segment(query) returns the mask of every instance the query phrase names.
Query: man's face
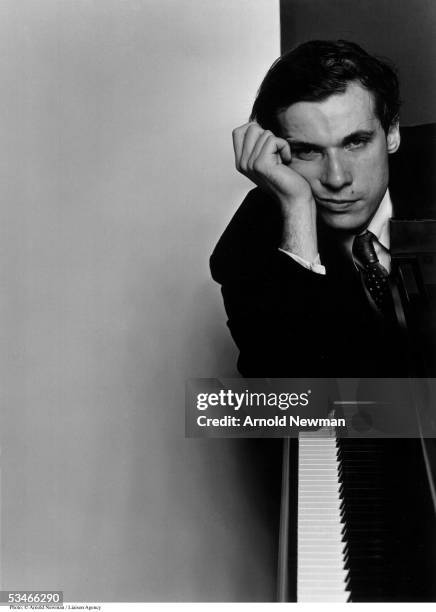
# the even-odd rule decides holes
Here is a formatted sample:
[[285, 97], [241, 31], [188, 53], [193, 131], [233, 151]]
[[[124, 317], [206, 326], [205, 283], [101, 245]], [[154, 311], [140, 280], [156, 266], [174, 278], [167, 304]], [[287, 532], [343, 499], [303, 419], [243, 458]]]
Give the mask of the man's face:
[[309, 182], [317, 207], [318, 213], [327, 225], [335, 229], [353, 232], [364, 228], [369, 222], [385, 194], [388, 184], [388, 154], [397, 150], [400, 142], [398, 125], [393, 125], [386, 135], [375, 113], [373, 95], [356, 82], [351, 82], [343, 94], [335, 94], [321, 102], [297, 102], [280, 113], [278, 118], [281, 129], [280, 135], [290, 143], [292, 155], [291, 167]]

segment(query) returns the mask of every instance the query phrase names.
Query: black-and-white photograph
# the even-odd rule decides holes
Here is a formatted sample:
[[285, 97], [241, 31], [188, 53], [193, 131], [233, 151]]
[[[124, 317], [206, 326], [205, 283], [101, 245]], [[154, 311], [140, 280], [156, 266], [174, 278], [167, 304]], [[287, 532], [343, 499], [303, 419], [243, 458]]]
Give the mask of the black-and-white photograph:
[[[436, 602], [436, 160], [436, 2], [425, 0], [0, 0], [1, 164], [2, 393], [0, 451], [0, 601], [14, 609], [35, 606], [104, 610], [110, 601], [126, 609], [138, 603]], [[266, 399], [258, 418], [252, 397]]]

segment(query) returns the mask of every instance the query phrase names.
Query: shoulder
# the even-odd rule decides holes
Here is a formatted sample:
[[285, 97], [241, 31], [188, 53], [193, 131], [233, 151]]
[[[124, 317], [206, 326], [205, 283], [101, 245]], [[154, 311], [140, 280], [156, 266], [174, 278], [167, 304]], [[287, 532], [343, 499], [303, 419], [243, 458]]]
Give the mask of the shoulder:
[[231, 219], [227, 227], [214, 248], [210, 261], [210, 265], [213, 278], [219, 282], [226, 271], [238, 269], [240, 265], [249, 260], [252, 262], [278, 247], [280, 236], [280, 220], [278, 208], [273, 198], [267, 195], [258, 187], [249, 192]]
[[274, 221], [274, 217], [277, 216], [275, 201], [263, 191], [257, 187], [248, 192], [248, 193], [239, 207], [231, 219], [226, 231], [230, 229], [232, 230], [236, 227], [242, 231], [248, 230], [253, 227], [258, 227], [258, 224], [264, 224], [271, 225]]

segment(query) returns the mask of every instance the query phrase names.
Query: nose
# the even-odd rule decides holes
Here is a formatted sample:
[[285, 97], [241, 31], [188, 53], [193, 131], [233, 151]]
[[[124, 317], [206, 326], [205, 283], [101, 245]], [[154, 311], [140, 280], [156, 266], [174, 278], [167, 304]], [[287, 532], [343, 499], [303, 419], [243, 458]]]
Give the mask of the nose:
[[321, 176], [321, 182], [323, 186], [333, 191], [338, 191], [352, 183], [352, 173], [347, 163], [337, 151], [326, 156], [323, 169]]

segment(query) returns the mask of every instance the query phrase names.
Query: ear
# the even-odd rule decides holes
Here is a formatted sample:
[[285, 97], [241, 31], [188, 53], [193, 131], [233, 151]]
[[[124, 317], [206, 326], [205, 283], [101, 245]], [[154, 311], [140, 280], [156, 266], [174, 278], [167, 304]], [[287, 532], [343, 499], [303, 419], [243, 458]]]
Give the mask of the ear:
[[389, 154], [394, 153], [397, 151], [400, 145], [401, 137], [400, 138], [399, 122], [397, 121], [391, 125], [387, 134], [387, 149]]

